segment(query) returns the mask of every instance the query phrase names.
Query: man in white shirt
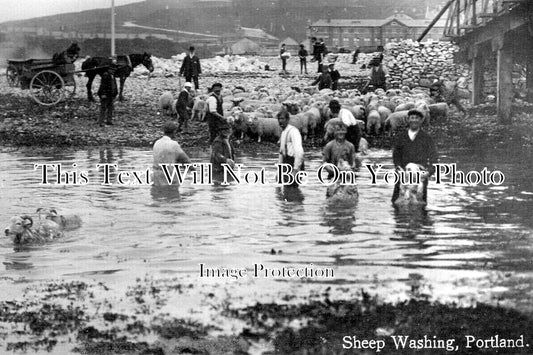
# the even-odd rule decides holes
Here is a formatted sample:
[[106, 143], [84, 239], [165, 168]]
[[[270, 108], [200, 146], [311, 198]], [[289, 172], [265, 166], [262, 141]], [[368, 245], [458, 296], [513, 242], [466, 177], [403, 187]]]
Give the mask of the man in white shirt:
[[303, 150], [301, 134], [297, 128], [289, 124], [290, 115], [285, 109], [277, 113], [278, 122], [283, 131], [282, 130], [280, 141], [280, 151], [278, 163], [290, 164], [293, 169], [292, 172], [294, 176], [299, 171], [304, 171], [304, 150]]
[[333, 117], [339, 117], [343, 124], [347, 127], [347, 131], [346, 140], [352, 143], [357, 151], [359, 150], [359, 143], [361, 139], [362, 135], [361, 128], [357, 125], [357, 121], [353, 115], [349, 110], [342, 108], [338, 100], [334, 99], [330, 101], [329, 106]]
[[210, 89], [211, 93], [207, 99], [206, 102], [208, 106], [208, 111], [206, 116], [210, 135], [209, 140], [210, 145], [218, 134], [219, 126], [226, 124], [227, 122], [223, 115], [223, 100], [221, 94], [222, 88], [222, 84], [218, 83], [214, 83]]
[[[190, 159], [180, 146], [178, 142], [174, 140], [175, 137], [178, 131], [178, 126], [173, 122], [166, 122], [163, 127], [164, 136], [155, 142], [153, 149], [153, 182], [155, 186], [167, 186], [168, 182], [162, 169], [159, 164], [167, 164], [190, 163]], [[168, 171], [172, 174], [173, 167], [168, 166]], [[173, 184], [177, 184], [176, 178], [174, 179]]]

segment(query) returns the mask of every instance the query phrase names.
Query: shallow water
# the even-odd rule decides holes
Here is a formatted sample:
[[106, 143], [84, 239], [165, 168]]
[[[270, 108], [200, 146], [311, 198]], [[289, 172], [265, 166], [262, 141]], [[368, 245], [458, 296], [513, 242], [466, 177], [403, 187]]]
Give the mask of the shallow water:
[[[397, 211], [389, 204], [393, 186], [381, 182], [372, 186], [368, 170], [362, 167], [358, 179], [360, 200], [353, 206], [327, 205], [325, 198], [325, 187], [315, 180], [297, 190], [283, 190], [274, 184], [274, 154], [240, 152], [238, 160], [251, 171], [266, 167], [268, 185], [193, 186], [189, 180], [172, 196], [160, 194], [149, 186], [101, 186], [102, 174], [94, 169], [97, 163], [118, 163], [121, 170], [144, 170], [151, 167], [151, 150], [102, 148], [76, 151], [52, 150], [2, 150], [1, 155], [0, 221], [6, 225], [11, 216], [35, 212], [38, 207], [53, 206], [65, 214], [75, 213], [81, 216], [84, 226], [68, 233], [65, 238], [45, 245], [17, 248], [6, 238], [0, 238], [0, 247], [2, 299], [13, 299], [20, 290], [18, 285], [53, 279], [76, 279], [105, 282], [111, 289], [124, 289], [146, 275], [157, 278], [177, 277], [196, 286], [217, 289], [221, 284], [231, 298], [237, 298], [244, 304], [260, 300], [279, 300], [282, 294], [305, 295], [331, 286], [350, 297], [365, 289], [389, 301], [411, 296], [468, 303], [483, 301], [527, 308], [532, 294], [533, 258], [533, 184], [530, 174], [533, 170], [533, 161], [529, 151], [486, 152], [479, 149], [458, 149], [441, 152], [441, 162], [456, 163], [459, 171], [501, 170], [506, 176], [502, 186], [471, 186], [429, 183], [429, 203], [426, 210]], [[254, 263], [262, 263], [267, 267], [308, 266], [333, 268], [335, 275], [333, 279], [245, 278], [239, 280], [198, 278], [200, 262], [210, 267], [251, 268]], [[33, 163], [62, 163], [63, 169], [89, 170], [89, 183], [81, 186], [39, 185], [40, 172], [33, 169]], [[362, 163], [391, 165], [391, 151], [371, 150]], [[307, 171], [314, 175], [320, 164], [320, 151], [307, 153]], [[208, 151], [191, 151], [193, 161], [208, 161]], [[198, 302], [193, 295], [188, 299], [173, 300], [192, 307]]]

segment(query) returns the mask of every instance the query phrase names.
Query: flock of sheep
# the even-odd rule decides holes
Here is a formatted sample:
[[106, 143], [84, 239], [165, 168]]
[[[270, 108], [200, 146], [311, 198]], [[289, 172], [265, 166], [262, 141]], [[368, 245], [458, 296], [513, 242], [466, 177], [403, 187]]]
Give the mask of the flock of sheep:
[[[326, 141], [333, 138], [333, 122], [328, 103], [333, 99], [337, 99], [343, 107], [351, 112], [366, 135], [389, 135], [407, 125], [407, 114], [410, 109], [417, 108], [425, 113], [425, 125], [430, 125], [431, 119], [447, 118], [449, 108], [446, 103], [435, 103], [426, 90], [405, 88], [384, 91], [380, 89], [363, 95], [357, 89], [334, 91], [328, 89], [318, 90], [314, 87], [293, 87], [289, 90], [281, 88], [268, 88], [262, 85], [248, 88], [238, 85], [222, 90], [224, 115], [233, 127], [234, 138], [241, 139], [247, 136], [260, 142], [265, 139], [277, 142], [282, 134], [276, 118], [277, 113], [284, 107], [291, 115], [290, 123], [299, 129], [304, 141], [311, 136], [321, 136]], [[207, 110], [206, 95], [198, 95], [195, 99], [192, 119], [202, 120]], [[159, 110], [167, 110], [169, 114], [176, 114], [175, 107], [176, 101], [170, 92], [164, 92], [159, 99]]]

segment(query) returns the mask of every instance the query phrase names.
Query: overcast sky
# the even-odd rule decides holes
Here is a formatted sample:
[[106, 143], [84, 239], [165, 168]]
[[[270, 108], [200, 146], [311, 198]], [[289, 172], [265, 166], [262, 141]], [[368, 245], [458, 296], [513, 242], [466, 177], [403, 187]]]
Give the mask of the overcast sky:
[[[111, 0], [0, 0], [0, 22], [38, 17], [69, 12], [77, 12], [90, 9], [111, 7]], [[143, 0], [115, 0], [115, 6], [142, 1]]]

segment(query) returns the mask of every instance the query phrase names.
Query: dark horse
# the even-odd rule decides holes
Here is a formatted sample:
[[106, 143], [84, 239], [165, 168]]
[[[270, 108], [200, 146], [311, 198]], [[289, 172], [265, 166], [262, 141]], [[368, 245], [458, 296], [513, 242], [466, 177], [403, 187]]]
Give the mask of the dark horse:
[[125, 56], [117, 56], [116, 65], [111, 58], [103, 57], [90, 57], [82, 63], [81, 71], [85, 71], [88, 78], [87, 88], [88, 94], [88, 101], [95, 102], [92, 94], [92, 84], [96, 75], [102, 75], [107, 70], [109, 66], [116, 66], [114, 76], [119, 78], [120, 82], [119, 98], [120, 102], [124, 100], [123, 94], [124, 82], [136, 66], [142, 64], [151, 72], [154, 70], [150, 54], [146, 52], [142, 54], [138, 53]]

